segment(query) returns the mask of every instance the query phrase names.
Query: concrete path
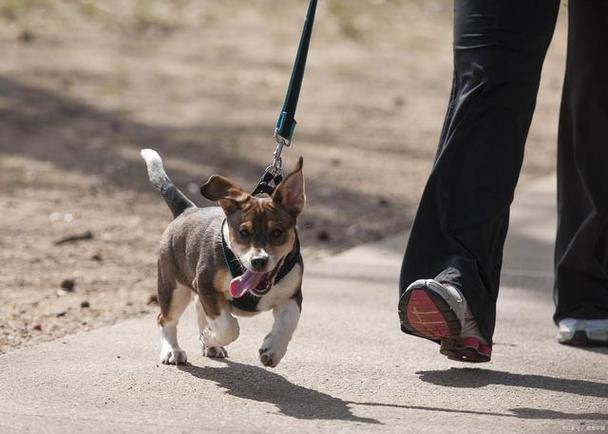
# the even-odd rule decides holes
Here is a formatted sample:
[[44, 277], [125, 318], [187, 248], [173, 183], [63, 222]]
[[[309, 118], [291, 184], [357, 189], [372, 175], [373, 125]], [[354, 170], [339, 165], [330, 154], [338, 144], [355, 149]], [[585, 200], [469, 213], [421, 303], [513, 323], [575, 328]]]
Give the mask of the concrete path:
[[493, 362], [481, 365], [460, 364], [441, 357], [435, 344], [401, 334], [396, 313], [396, 286], [405, 236], [396, 236], [377, 244], [358, 247], [343, 254], [306, 266], [303, 316], [287, 355], [277, 369], [263, 369], [257, 359], [257, 350], [271, 323], [271, 314], [241, 321], [242, 336], [228, 348], [232, 357], [223, 363], [201, 357], [192, 309], [181, 323], [180, 337], [192, 365], [180, 367], [158, 365], [158, 334], [152, 316], [126, 322], [0, 356], [0, 433], [23, 432], [295, 432], [533, 432], [608, 431], [608, 352], [604, 349], [578, 349], [557, 345], [552, 321], [551, 280], [552, 241], [555, 222], [553, 179], [542, 179], [518, 194], [505, 259], [504, 283], [499, 303]]

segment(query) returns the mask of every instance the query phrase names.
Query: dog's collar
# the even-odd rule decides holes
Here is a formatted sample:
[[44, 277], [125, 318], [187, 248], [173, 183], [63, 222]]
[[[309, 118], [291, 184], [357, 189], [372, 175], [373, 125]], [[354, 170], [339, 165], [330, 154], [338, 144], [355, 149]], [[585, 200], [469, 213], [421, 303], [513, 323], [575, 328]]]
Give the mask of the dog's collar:
[[[271, 283], [271, 286], [281, 281], [294, 267], [300, 260], [300, 244], [297, 232], [293, 249], [282, 259], [283, 263], [276, 273], [276, 275]], [[227, 220], [223, 220], [221, 227], [222, 249], [226, 264], [233, 278], [243, 275], [245, 271], [245, 269], [240, 261], [228, 246], [224, 234], [224, 227]]]

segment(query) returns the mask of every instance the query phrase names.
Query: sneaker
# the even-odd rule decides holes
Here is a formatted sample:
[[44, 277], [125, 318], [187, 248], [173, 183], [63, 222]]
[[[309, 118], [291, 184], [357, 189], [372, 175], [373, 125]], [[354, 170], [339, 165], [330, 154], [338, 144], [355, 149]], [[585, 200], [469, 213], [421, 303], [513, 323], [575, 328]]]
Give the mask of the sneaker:
[[585, 346], [608, 345], [608, 319], [591, 320], [567, 318], [558, 322], [558, 341], [563, 344], [577, 346]]
[[430, 279], [423, 279], [412, 283], [403, 294], [399, 302], [399, 312], [402, 328], [413, 334], [430, 339], [441, 344], [440, 353], [453, 360], [476, 363], [490, 361], [492, 349], [481, 335], [480, 331], [463, 295], [453, 286]]

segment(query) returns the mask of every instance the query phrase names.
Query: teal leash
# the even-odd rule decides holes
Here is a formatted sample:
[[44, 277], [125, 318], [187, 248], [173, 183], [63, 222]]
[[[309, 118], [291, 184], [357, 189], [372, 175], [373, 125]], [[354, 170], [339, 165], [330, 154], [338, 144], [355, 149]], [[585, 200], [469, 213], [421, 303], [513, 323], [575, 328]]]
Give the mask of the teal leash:
[[299, 45], [291, 75], [285, 99], [276, 123], [274, 134], [276, 146], [273, 156], [273, 161], [271, 165], [266, 168], [265, 172], [254, 189], [251, 195], [266, 194], [271, 195], [283, 178], [282, 159], [281, 155], [284, 147], [290, 147], [294, 131], [297, 124], [295, 117], [300, 92], [305, 70], [313, 27], [317, 4], [317, 0], [310, 0]]

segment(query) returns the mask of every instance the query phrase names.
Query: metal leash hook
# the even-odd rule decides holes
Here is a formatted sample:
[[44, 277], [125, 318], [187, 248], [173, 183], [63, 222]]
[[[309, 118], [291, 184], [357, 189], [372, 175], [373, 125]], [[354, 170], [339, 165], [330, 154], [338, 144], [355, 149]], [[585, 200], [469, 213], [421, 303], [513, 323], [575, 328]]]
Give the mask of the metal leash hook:
[[277, 173], [282, 175], [282, 155], [283, 147], [287, 146], [287, 147], [291, 146], [289, 140], [277, 135], [275, 131], [276, 148], [273, 153], [273, 161], [272, 165]]

